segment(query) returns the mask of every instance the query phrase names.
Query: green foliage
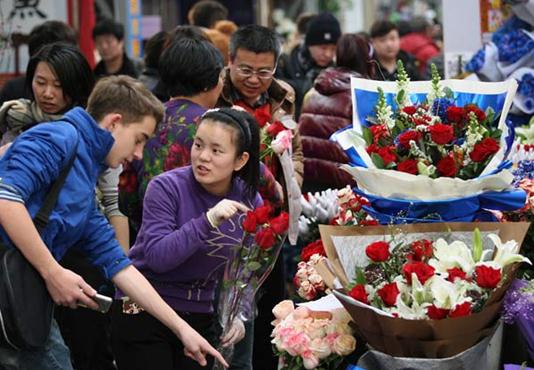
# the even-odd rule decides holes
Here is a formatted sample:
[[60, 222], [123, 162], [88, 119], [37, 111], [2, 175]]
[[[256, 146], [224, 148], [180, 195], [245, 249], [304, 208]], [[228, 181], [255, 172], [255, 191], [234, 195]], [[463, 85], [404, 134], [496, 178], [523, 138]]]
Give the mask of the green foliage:
[[378, 169], [384, 169], [385, 167], [385, 165], [383, 159], [376, 153], [371, 153], [371, 158], [373, 162]]

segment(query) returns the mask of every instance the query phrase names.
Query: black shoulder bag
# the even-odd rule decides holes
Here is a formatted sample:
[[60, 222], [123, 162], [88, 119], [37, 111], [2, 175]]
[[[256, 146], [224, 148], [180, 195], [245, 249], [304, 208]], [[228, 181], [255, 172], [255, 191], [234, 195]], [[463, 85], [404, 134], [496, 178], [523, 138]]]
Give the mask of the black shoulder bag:
[[[49, 336], [54, 309], [54, 303], [48, 292], [44, 281], [40, 275], [17, 248], [8, 248], [0, 242], [0, 347], [11, 348], [18, 350], [24, 349], [29, 350], [40, 348], [44, 346]], [[50, 214], [55, 205], [61, 189], [76, 157], [77, 145], [68, 163], [62, 170], [51, 188], [33, 222], [40, 234], [48, 224]]]

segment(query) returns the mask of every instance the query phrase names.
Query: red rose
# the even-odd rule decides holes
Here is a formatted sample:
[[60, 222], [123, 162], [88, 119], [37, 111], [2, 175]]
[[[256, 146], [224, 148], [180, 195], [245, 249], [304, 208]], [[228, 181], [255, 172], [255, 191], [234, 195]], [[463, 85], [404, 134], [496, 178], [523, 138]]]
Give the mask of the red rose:
[[446, 309], [439, 308], [434, 305], [432, 305], [427, 308], [427, 314], [430, 319], [435, 320], [440, 320], [446, 318], [450, 310]]
[[413, 130], [407, 130], [398, 136], [399, 143], [401, 147], [408, 149], [410, 148], [410, 144], [409, 144], [412, 140], [417, 143], [420, 139], [421, 139], [422, 135], [419, 131]]
[[367, 153], [369, 154], [374, 153], [378, 153], [379, 149], [378, 145], [374, 144], [369, 145], [366, 149]]
[[472, 112], [476, 115], [478, 122], [482, 122], [486, 119], [486, 115], [484, 111], [483, 111], [475, 105], [473, 104], [469, 104], [464, 107], [464, 116], [468, 121], [469, 117], [469, 113]]
[[266, 129], [267, 134], [271, 137], [276, 137], [278, 133], [279, 133], [282, 131], [286, 130], [286, 129], [280, 121], [275, 121], [275, 122], [269, 125]]
[[246, 216], [243, 222], [242, 226], [244, 231], [250, 233], [254, 233], [256, 232], [257, 222], [255, 213], [253, 211], [249, 211]]
[[373, 136], [374, 143], [378, 143], [381, 138], [386, 138], [389, 134], [389, 133], [385, 125], [381, 124], [383, 125], [375, 125], [368, 127], [371, 132]]
[[262, 224], [267, 223], [272, 210], [271, 206], [268, 204], [266, 204], [262, 206], [255, 209], [254, 211], [256, 218], [257, 223], [261, 225]]
[[409, 159], [401, 162], [397, 165], [397, 169], [398, 171], [416, 175], [418, 174], [418, 170], [417, 166], [418, 162], [417, 160]]
[[270, 249], [275, 243], [276, 239], [274, 234], [271, 228], [270, 227], [266, 227], [257, 232], [255, 236], [255, 240], [258, 245], [261, 249], [266, 250]]
[[448, 120], [452, 122], [458, 123], [462, 121], [464, 115], [463, 113], [463, 109], [459, 107], [455, 106], [449, 106], [446, 111]]
[[466, 302], [463, 303], [455, 306], [454, 309], [450, 312], [449, 317], [452, 318], [466, 316], [470, 314], [471, 312], [471, 303], [470, 303], [466, 301]]
[[455, 177], [457, 173], [457, 168], [455, 160], [450, 156], [447, 156], [438, 161], [437, 168], [437, 169], [440, 175], [446, 177]]
[[501, 279], [501, 269], [495, 269], [491, 267], [483, 265], [475, 267], [475, 273], [474, 273], [476, 280], [477, 284], [482, 288], [494, 289], [499, 283]]
[[289, 217], [287, 212], [282, 212], [280, 215], [270, 221], [270, 225], [272, 229], [275, 233], [279, 235], [287, 231], [288, 227]]
[[364, 285], [360, 284], [356, 285], [355, 285], [349, 293], [349, 296], [355, 299], [356, 300], [366, 304], [369, 304], [368, 297], [367, 293], [366, 293]]
[[424, 239], [415, 241], [411, 244], [412, 256], [415, 261], [422, 261], [432, 257], [433, 253], [432, 242], [428, 240]]
[[411, 115], [415, 114], [417, 109], [416, 108], [415, 106], [407, 106], [402, 109], [403, 112], [409, 115]]
[[389, 249], [389, 244], [383, 241], [379, 241], [370, 244], [366, 248], [366, 255], [374, 262], [381, 262], [385, 261], [389, 258], [390, 254]]
[[470, 154], [470, 158], [475, 162], [482, 162], [491, 155], [495, 154], [499, 149], [499, 143], [495, 139], [491, 138], [485, 138], [480, 142], [475, 145], [473, 150]]
[[270, 111], [270, 105], [264, 105], [263, 107], [259, 108], [254, 111], [254, 116], [260, 128], [262, 128], [270, 121], [272, 117]]
[[412, 280], [412, 273], [415, 273], [419, 281], [423, 284], [434, 275], [435, 269], [431, 266], [425, 263], [416, 261], [417, 262], [412, 262], [406, 263], [403, 267], [403, 273], [408, 283], [411, 284]]
[[378, 154], [382, 159], [384, 163], [384, 165], [389, 165], [387, 164], [392, 163], [396, 162], [397, 158], [394, 149], [394, 147], [383, 147], [378, 150]]
[[381, 289], [377, 290], [377, 295], [381, 298], [385, 305], [389, 307], [394, 306], [396, 303], [397, 297], [400, 293], [396, 283], [395, 282], [384, 285]]
[[447, 270], [448, 276], [447, 280], [451, 282], [453, 282], [458, 278], [464, 280], [466, 280], [467, 276], [465, 272], [461, 269], [456, 267]]
[[311, 256], [315, 254], [319, 254], [323, 256], [326, 256], [326, 252], [325, 252], [323, 244], [321, 240], [317, 240], [317, 241], [311, 243], [304, 247], [301, 252], [301, 261], [308, 262]]
[[449, 143], [453, 140], [454, 136], [454, 131], [452, 127], [448, 125], [442, 124], [436, 124], [428, 127], [432, 139], [436, 144], [440, 145], [444, 145]]

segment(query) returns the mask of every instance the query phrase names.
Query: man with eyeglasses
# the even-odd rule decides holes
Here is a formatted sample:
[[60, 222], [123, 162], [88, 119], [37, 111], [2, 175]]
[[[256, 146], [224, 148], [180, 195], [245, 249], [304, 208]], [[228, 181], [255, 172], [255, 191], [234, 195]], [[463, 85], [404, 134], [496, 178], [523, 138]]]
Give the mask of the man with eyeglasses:
[[[217, 105], [221, 107], [226, 106], [239, 105], [255, 116], [260, 125], [264, 127], [262, 121], [271, 123], [275, 120], [279, 120], [281, 115], [294, 115], [294, 92], [290, 85], [273, 77], [281, 50], [280, 42], [276, 34], [268, 28], [256, 25], [249, 25], [240, 28], [232, 36], [230, 42], [230, 59], [225, 78], [224, 86]], [[272, 308], [285, 297], [285, 283], [282, 256], [277, 262], [272, 273], [262, 287], [263, 294], [257, 304], [259, 314], [253, 324], [247, 323], [246, 338], [237, 345], [231, 369], [273, 370], [277, 367], [277, 358], [273, 355], [270, 341], [272, 314]], [[293, 151], [294, 175], [299, 185], [302, 186], [303, 172], [303, 157], [300, 136], [295, 127], [292, 143]], [[266, 164], [274, 175], [279, 183], [285, 185], [281, 168], [276, 157], [267, 160]], [[252, 339], [254, 343], [253, 368], [248, 351], [252, 351]]]

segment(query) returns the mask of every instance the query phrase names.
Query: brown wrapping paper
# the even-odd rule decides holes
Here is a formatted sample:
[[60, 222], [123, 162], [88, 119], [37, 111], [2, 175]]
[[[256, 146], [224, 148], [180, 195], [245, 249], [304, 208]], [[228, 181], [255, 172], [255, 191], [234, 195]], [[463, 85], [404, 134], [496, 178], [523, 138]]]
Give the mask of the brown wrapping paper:
[[[370, 346], [377, 350], [396, 357], [444, 358], [453, 356], [473, 346], [493, 332], [500, 315], [502, 299], [515, 273], [516, 265], [505, 270], [505, 283], [493, 293], [481, 312], [465, 317], [440, 320], [409, 320], [384, 316], [366, 308], [354, 305], [342, 290], [334, 293], [352, 317], [358, 334], [367, 341]], [[453, 231], [473, 231], [476, 227], [483, 231], [499, 230], [499, 235], [503, 243], [513, 239], [521, 245], [530, 223], [440, 223], [438, 224], [419, 224], [365, 227], [341, 227], [320, 225], [321, 237], [333, 271], [343, 286], [347, 287], [349, 283], [332, 242], [331, 236], [386, 235], [394, 233], [415, 233]]]

